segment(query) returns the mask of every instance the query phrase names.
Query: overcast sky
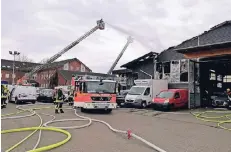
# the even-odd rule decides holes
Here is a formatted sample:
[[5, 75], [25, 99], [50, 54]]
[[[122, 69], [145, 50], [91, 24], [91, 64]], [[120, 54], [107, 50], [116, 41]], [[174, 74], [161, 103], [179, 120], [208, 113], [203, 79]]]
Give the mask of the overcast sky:
[[187, 39], [199, 34], [213, 26], [231, 18], [231, 1], [229, 0], [132, 0], [2, 0], [2, 39], [1, 52], [2, 58], [9, 59], [13, 57], [8, 54], [8, 50], [16, 50], [32, 59], [36, 62], [40, 62], [44, 58], [50, 57], [62, 49], [70, 43], [75, 40], [96, 25], [96, 20], [103, 18], [106, 23], [105, 31], [97, 31], [61, 57], [57, 60], [72, 58], [76, 57], [88, 66], [95, 72], [107, 72], [126, 42], [127, 37], [130, 35], [135, 38], [134, 42], [130, 45], [116, 67], [117, 70], [121, 65], [151, 51], [160, 52], [169, 47], [178, 44]]

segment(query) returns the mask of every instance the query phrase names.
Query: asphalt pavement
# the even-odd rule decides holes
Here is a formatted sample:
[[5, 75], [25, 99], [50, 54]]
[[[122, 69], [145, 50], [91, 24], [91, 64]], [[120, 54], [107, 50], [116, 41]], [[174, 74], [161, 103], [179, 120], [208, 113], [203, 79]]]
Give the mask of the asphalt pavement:
[[[151, 110], [133, 109], [128, 109], [122, 108], [113, 111], [111, 114], [97, 113], [82, 113], [78, 111], [79, 114], [85, 116], [106, 121], [114, 128], [122, 130], [129, 130], [168, 152], [231, 152], [231, 132], [216, 127], [216, 124], [203, 122], [198, 120], [187, 111], [171, 112], [170, 113]], [[97, 122], [93, 122], [92, 125], [86, 128], [78, 129], [72, 129], [68, 130], [72, 136], [71, 140], [65, 144], [49, 151], [54, 152], [132, 152], [152, 152], [154, 151], [145, 144], [133, 138], [128, 139], [126, 135], [123, 135], [112, 132], [108, 127], [103, 124]], [[17, 128], [37, 126], [41, 123], [36, 115], [31, 117], [16, 119], [2, 120], [2, 130]], [[2, 134], [2, 151], [4, 151], [11, 147], [32, 132], [26, 132]], [[66, 109], [64, 114], [54, 114], [54, 105], [50, 104], [52, 108], [48, 109], [37, 110], [37, 111], [45, 123], [53, 118], [50, 116], [43, 115], [43, 113], [55, 115], [57, 120], [59, 119], [76, 118], [73, 110], [68, 110]], [[38, 147], [49, 145], [65, 139], [65, 135], [56, 132], [46, 131], [42, 131], [42, 137]], [[37, 133], [17, 147], [13, 152], [23, 152], [32, 149], [38, 140], [38, 131]], [[86, 121], [70, 121], [68, 122], [58, 122], [51, 125], [53, 126], [73, 126], [86, 124]], [[16, 105], [9, 103], [5, 109], [2, 109], [2, 115], [9, 113], [16, 112]], [[29, 114], [29, 112], [17, 114], [16, 116]], [[43, 107], [45, 106], [35, 104], [35, 107]]]

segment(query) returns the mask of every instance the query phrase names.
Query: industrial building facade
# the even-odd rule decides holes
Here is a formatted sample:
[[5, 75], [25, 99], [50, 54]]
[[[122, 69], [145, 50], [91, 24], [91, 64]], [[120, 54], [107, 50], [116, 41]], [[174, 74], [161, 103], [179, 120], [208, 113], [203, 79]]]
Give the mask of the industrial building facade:
[[[119, 70], [115, 70], [113, 74], [117, 74], [121, 76], [125, 76], [127, 80], [142, 79], [150, 78], [151, 75], [153, 79], [164, 79], [168, 80], [169, 84], [169, 88], [184, 88], [189, 90], [189, 108], [200, 107], [204, 107], [211, 106], [211, 103], [208, 97], [213, 95], [213, 93], [218, 92], [224, 92], [227, 88], [231, 88], [231, 21], [226, 21], [222, 23], [213, 27], [207, 31], [201, 34], [183, 42], [177, 46], [171, 47], [165, 50], [158, 54], [153, 55], [152, 59], [149, 59], [149, 62], [139, 62], [133, 63], [134, 60], [126, 64], [121, 66], [127, 68], [125, 73]], [[145, 76], [139, 72], [137, 74], [137, 69], [140, 71], [145, 71]], [[139, 59], [143, 57], [137, 58]]]

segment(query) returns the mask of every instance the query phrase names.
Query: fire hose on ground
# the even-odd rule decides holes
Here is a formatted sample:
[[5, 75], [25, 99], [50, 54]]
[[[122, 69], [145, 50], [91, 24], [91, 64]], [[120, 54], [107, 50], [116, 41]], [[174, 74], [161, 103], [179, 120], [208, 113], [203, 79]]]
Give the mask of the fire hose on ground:
[[[218, 111], [214, 110], [214, 111], [196, 112], [191, 113], [193, 112], [190, 113], [197, 118], [199, 120], [206, 122], [210, 122], [217, 123], [217, 126], [225, 130], [230, 131], [231, 131], [231, 128], [228, 128], [223, 125], [226, 124], [231, 124], [231, 112], [227, 111]], [[215, 114], [213, 113], [218, 114], [224, 114], [220, 116], [206, 116], [206, 114]], [[221, 119], [225, 119], [226, 120], [221, 120]]]
[[[37, 108], [27, 109], [23, 109], [24, 106], [17, 106], [16, 108], [20, 110], [19, 112], [15, 113], [16, 114], [24, 112], [29, 111], [31, 114], [23, 116], [18, 116], [2, 118], [2, 120], [9, 119], [15, 119], [29, 117], [36, 115], [40, 118], [40, 125], [37, 127], [20, 128], [16, 129], [5, 130], [1, 131], [2, 134], [7, 133], [18, 132], [25, 131], [34, 130], [34, 131], [18, 143], [7, 150], [7, 152], [9, 152], [17, 147], [26, 140], [30, 138], [33, 134], [40, 130], [39, 136], [36, 144], [33, 149], [28, 152], [40, 152], [56, 148], [68, 142], [71, 138], [71, 134], [67, 131], [65, 130], [70, 129], [78, 129], [87, 127], [91, 125], [93, 121], [105, 124], [109, 129], [116, 133], [127, 134], [131, 137], [133, 137], [136, 139], [141, 141], [156, 151], [161, 152], [166, 152], [166, 151], [149, 142], [141, 137], [129, 131], [125, 131], [114, 129], [111, 125], [104, 121], [87, 117], [82, 116], [78, 114], [76, 109], [74, 109], [75, 111], [75, 115], [80, 118], [71, 119], [67, 119], [55, 120], [55, 116], [47, 114], [42, 113], [42, 114], [51, 116], [54, 118], [53, 119], [43, 124], [42, 123], [42, 117], [33, 110], [38, 110], [46, 108], [51, 108], [49, 107]], [[60, 142], [50, 145], [39, 148], [37, 148], [38, 145], [41, 139], [41, 130], [46, 130], [58, 132], [65, 134], [67, 137], [66, 139]], [[48, 124], [49, 124], [57, 122], [64, 122], [66, 121], [89, 121], [87, 124], [79, 126], [57, 127], [55, 126], [48, 126]], [[1, 116], [6, 116], [13, 115], [13, 113], [9, 114], [3, 115]], [[31, 106], [31, 105], [25, 105], [27, 106]], [[73, 109], [71, 108], [66, 108], [69, 109]]]

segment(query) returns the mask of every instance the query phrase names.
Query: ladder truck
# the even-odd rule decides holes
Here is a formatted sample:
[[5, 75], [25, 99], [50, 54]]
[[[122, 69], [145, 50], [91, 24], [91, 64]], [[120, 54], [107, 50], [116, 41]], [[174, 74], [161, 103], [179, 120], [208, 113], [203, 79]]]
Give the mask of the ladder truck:
[[130, 35], [127, 39], [127, 42], [118, 56], [112, 65], [107, 73], [107, 74], [111, 74], [114, 69], [121, 58], [127, 48], [128, 48], [129, 44], [133, 42], [133, 39]]
[[31, 85], [28, 82], [28, 81], [32, 76], [34, 74], [50, 64], [60, 57], [65, 53], [78, 44], [83, 40], [92, 34], [99, 29], [100, 30], [104, 30], [105, 28], [105, 24], [103, 20], [102, 19], [97, 21], [97, 25], [89, 31], [79, 38], [67, 46], [59, 52], [47, 60], [44, 64], [36, 66], [33, 70], [28, 73], [24, 74], [26, 75], [24, 76], [20, 79], [17, 82], [18, 85]]
[[[73, 103], [75, 108], [80, 108], [82, 112], [86, 111], [87, 110], [103, 110], [109, 114], [112, 110], [117, 108], [116, 98], [116, 94], [117, 82], [113, 80], [108, 80], [100, 78], [99, 79], [89, 76], [85, 75], [85, 76], [80, 77], [77, 79], [73, 77], [72, 80], [72, 86], [74, 86], [74, 103]], [[107, 73], [107, 74], [111, 75], [112, 71], [115, 67], [127, 48], [133, 41], [132, 37], [128, 36], [127, 42], [118, 56], [114, 62]]]

